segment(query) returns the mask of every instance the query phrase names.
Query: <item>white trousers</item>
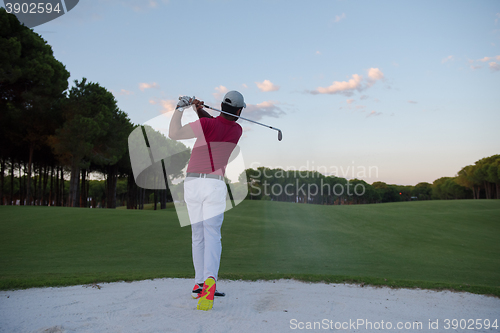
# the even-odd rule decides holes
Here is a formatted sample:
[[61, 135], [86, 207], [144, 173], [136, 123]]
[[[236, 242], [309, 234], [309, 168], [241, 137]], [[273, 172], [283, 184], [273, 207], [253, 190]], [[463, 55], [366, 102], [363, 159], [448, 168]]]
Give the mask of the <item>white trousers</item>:
[[192, 235], [192, 250], [193, 262], [195, 270], [195, 283], [199, 284], [204, 282], [208, 277], [213, 276], [217, 282], [222, 247], [221, 242], [221, 230], [226, 204], [227, 188], [225, 182], [217, 179], [205, 178], [193, 178], [187, 177], [184, 186], [184, 197], [191, 223]]

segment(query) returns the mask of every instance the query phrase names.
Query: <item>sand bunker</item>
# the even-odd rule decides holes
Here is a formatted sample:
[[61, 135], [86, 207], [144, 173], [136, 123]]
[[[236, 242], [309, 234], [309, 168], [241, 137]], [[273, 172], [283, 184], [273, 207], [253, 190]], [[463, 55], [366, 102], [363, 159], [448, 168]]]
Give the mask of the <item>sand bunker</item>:
[[[500, 326], [500, 298], [456, 292], [362, 287], [355, 285], [312, 283], [306, 283], [290, 280], [248, 282], [220, 280], [216, 288], [226, 293], [226, 297], [216, 298], [213, 309], [207, 312], [196, 310], [197, 301], [190, 297], [193, 279], [158, 279], [133, 282], [104, 283], [95, 285], [54, 288], [39, 288], [11, 291], [0, 291], [0, 332], [208, 332], [272, 332], [315, 331], [369, 332], [373, 331], [412, 332], [435, 332], [452, 331], [453, 318], [470, 328], [473, 319], [475, 332], [497, 332], [498, 328], [485, 329], [486, 318], [492, 325], [496, 319]], [[478, 323], [483, 323], [481, 330]]]

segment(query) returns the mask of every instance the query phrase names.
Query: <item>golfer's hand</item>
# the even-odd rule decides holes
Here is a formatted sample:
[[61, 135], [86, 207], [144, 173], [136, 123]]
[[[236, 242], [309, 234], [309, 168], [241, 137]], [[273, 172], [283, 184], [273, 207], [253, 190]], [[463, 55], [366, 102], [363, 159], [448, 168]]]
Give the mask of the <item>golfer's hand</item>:
[[182, 107], [187, 107], [193, 103], [191, 102], [192, 98], [188, 96], [182, 96], [177, 104], [177, 108]]
[[195, 100], [191, 103], [193, 103], [193, 107], [197, 112], [203, 109], [204, 101], [200, 101], [196, 99], [193, 99]]

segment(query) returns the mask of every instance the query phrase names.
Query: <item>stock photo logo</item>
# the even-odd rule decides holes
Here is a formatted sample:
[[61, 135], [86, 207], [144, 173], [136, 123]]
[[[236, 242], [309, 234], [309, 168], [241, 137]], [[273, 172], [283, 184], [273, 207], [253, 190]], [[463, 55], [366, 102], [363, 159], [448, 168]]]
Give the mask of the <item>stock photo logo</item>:
[[29, 28], [33, 28], [37, 26], [53, 20], [65, 14], [74, 8], [79, 2], [79, 0], [69, 0], [29, 1], [10, 1], [4, 0], [4, 7], [7, 12], [15, 15], [19, 21]]
[[[176, 211], [181, 227], [203, 221], [233, 208], [244, 200], [248, 193], [246, 177], [240, 177], [239, 182], [237, 177], [246, 171], [241, 151], [238, 145], [226, 142], [207, 142], [203, 138], [176, 141], [168, 138], [168, 132], [170, 117], [166, 114], [162, 114], [137, 127], [129, 136], [128, 141], [131, 162], [134, 178], [137, 186], [145, 189], [164, 190], [170, 190]], [[187, 171], [187, 167], [194, 149], [197, 149], [198, 156], [203, 155], [212, 162], [212, 165], [223, 165], [223, 167], [213, 171], [214, 175], [222, 172], [225, 176], [218, 179], [209, 179], [208, 183], [222, 191], [227, 190], [225, 204], [213, 210], [204, 210], [202, 215], [196, 216], [188, 213], [185, 197], [186, 191], [193, 192], [199, 190], [195, 184], [194, 180]], [[218, 161], [216, 151], [225, 153], [225, 157]]]

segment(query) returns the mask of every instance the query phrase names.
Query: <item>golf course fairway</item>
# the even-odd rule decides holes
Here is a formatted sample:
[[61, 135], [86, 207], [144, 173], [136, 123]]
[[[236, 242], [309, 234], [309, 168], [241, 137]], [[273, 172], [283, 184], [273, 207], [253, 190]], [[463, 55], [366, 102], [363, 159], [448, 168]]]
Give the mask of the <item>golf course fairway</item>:
[[[290, 278], [308, 281], [342, 282], [403, 287], [462, 290], [476, 293], [500, 295], [500, 200], [437, 200], [430, 201], [341, 206], [325, 206], [265, 201], [246, 201], [226, 213], [222, 231], [223, 248], [219, 278], [248, 280]], [[73, 285], [97, 282], [127, 281], [168, 277], [193, 277], [190, 227], [180, 227], [174, 208], [156, 211], [152, 210], [95, 209], [27, 206], [0, 206], [0, 290], [47, 286]]]

